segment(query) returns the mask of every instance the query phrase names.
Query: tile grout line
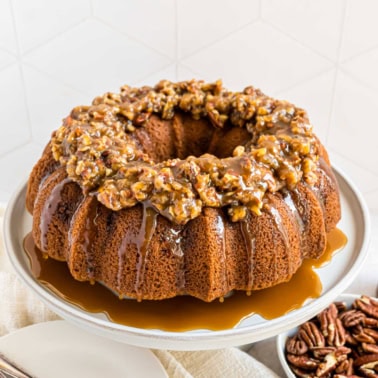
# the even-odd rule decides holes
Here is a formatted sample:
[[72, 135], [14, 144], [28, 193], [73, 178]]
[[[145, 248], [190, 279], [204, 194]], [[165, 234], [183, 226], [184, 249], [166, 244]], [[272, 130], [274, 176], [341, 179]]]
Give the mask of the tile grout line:
[[33, 140], [33, 131], [28, 100], [27, 99], [26, 84], [22, 65], [21, 54], [21, 50], [19, 38], [17, 31], [16, 19], [15, 15], [15, 11], [12, 0], [9, 0], [13, 29], [15, 37], [17, 53], [18, 58], [17, 61], [18, 70], [20, 75], [22, 88], [23, 92], [22, 96], [24, 104], [26, 110], [26, 114], [28, 123], [29, 137], [27, 143]]
[[62, 81], [58, 78], [51, 74], [47, 73], [31, 63], [22, 60], [22, 65], [36, 71], [40, 74], [52, 80], [58, 84], [62, 86], [64, 86], [86, 97], [92, 97], [94, 96], [89, 93], [84, 91], [79, 88], [75, 87], [68, 83], [64, 81]]
[[167, 59], [169, 59], [171, 64], [173, 60], [170, 56], [163, 53], [159, 50], [156, 49], [156, 48], [149, 45], [143, 41], [132, 35], [119, 29], [105, 20], [102, 19], [96, 16], [93, 16], [92, 20], [93, 20], [109, 28], [114, 32], [118, 34], [119, 34], [125, 38], [129, 38], [129, 39], [159, 55]]
[[22, 52], [22, 56], [26, 56], [30, 55], [35, 51], [41, 48], [45, 45], [49, 44], [55, 40], [56, 39], [62, 36], [72, 30], [78, 27], [89, 20], [91, 20], [91, 18], [87, 17], [85, 17], [81, 19], [81, 20], [65, 29], [61, 31], [57, 34], [51, 37], [35, 46], [30, 48], [25, 51]]
[[262, 13], [262, 4], [263, 0], [259, 0], [258, 7], [258, 20], [262, 21], [263, 20]]
[[192, 73], [193, 75], [198, 76], [198, 78], [204, 77], [203, 76], [200, 72], [196, 72], [198, 71], [192, 69], [191, 67], [184, 63], [180, 62], [179, 63], [180, 67], [181, 66]]
[[370, 53], [378, 49], [378, 44], [376, 44], [366, 49], [361, 52], [356, 53], [349, 57], [345, 59], [340, 61], [341, 64], [347, 64], [352, 61]]
[[342, 17], [340, 25], [340, 29], [338, 45], [337, 50], [336, 67], [333, 80], [332, 90], [331, 103], [330, 110], [328, 116], [328, 125], [326, 133], [324, 142], [328, 145], [329, 140], [331, 131], [331, 124], [334, 114], [334, 109], [336, 100], [337, 84], [339, 77], [339, 65], [340, 61], [341, 51], [343, 40], [343, 34], [345, 27], [346, 21], [347, 7], [346, 0], [343, 1]]
[[328, 57], [322, 53], [314, 49], [314, 48], [299, 40], [294, 37], [289, 33], [272, 23], [268, 20], [261, 18], [262, 22], [266, 25], [272, 28], [277, 32], [278, 32], [288, 38], [305, 48], [312, 52], [314, 54], [326, 60], [330, 63], [334, 65], [335, 61], [331, 58]]
[[12, 57], [17, 59], [18, 58], [17, 53], [14, 52], [9, 50], [5, 47], [4, 46], [0, 46], [0, 51], [2, 51], [7, 54], [12, 56]]
[[[331, 147], [327, 148], [331, 151], [332, 151], [332, 153], [337, 155], [343, 159], [362, 169], [371, 175], [376, 176], [377, 176], [378, 179], [378, 174], [365, 166], [351, 159], [343, 153], [341, 153], [333, 148]], [[377, 188], [378, 190], [378, 187]]]
[[215, 45], [225, 39], [226, 39], [232, 35], [241, 31], [249, 26], [260, 22], [259, 19], [254, 19], [256, 20], [250, 21], [231, 31], [211, 42], [182, 57], [179, 58], [179, 63], [180, 63], [184, 60], [185, 60], [194, 56], [203, 50], [207, 49], [212, 46]]
[[20, 60], [19, 59], [18, 57], [15, 57], [15, 60], [6, 64], [0, 68], [0, 72], [4, 71], [11, 67], [13, 65], [18, 65]]
[[[138, 80], [132, 80], [128, 83], [126, 84], [135, 85], [132, 83], [137, 83], [145, 80], [149, 77], [156, 74], [157, 73], [166, 69], [175, 63], [171, 63], [163, 67], [152, 71], [142, 77], [137, 79]], [[154, 84], [156, 84], [155, 82]]]
[[27, 141], [16, 147], [14, 147], [11, 149], [5, 152], [2, 152], [0, 155], [0, 159], [2, 159], [11, 153], [13, 153], [23, 149], [27, 146], [31, 145], [33, 143], [38, 144], [31, 140], [31, 139]]
[[274, 91], [272, 91], [272, 95], [276, 96], [283, 92], [289, 91], [301, 85], [305, 84], [305, 83], [314, 79], [325, 74], [334, 70], [335, 70], [335, 66], [331, 67], [329, 67], [305, 78], [292, 85], [286, 87], [282, 89]]
[[94, 9], [93, 0], [89, 0], [90, 12], [90, 17], [93, 18], [94, 16]]
[[377, 94], [378, 90], [378, 89], [372, 86], [368, 83], [362, 80], [352, 72], [346, 68], [341, 65], [340, 65], [338, 69], [342, 73], [346, 76], [355, 81], [360, 85], [368, 90]]

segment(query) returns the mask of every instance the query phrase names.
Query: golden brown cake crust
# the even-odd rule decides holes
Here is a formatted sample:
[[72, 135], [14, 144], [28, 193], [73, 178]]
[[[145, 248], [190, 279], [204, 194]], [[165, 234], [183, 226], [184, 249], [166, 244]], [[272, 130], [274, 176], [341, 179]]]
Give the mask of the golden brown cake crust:
[[[186, 112], [180, 108], [164, 119], [159, 112], [148, 114], [141, 112], [143, 123], [134, 115], [122, 125], [107, 139], [117, 146], [118, 150], [101, 150], [90, 169], [101, 171], [102, 164], [111, 164], [109, 176], [93, 176], [94, 188], [85, 184], [88, 166], [80, 172], [81, 149], [91, 153], [93, 145], [87, 151], [84, 142], [89, 119], [107, 127], [127, 115], [110, 115], [110, 124], [96, 112], [109, 100], [114, 109], [114, 98], [108, 94], [95, 100], [93, 106], [75, 108], [60, 131], [53, 135], [53, 149], [50, 142], [30, 175], [26, 202], [27, 208], [33, 215], [33, 237], [38, 248], [53, 258], [66, 261], [74, 278], [83, 281], [99, 281], [119, 295], [139, 299], [163, 299], [185, 294], [209, 301], [223, 297], [233, 290], [252, 291], [272, 286], [290, 279], [305, 258], [318, 258], [325, 249], [326, 233], [335, 227], [341, 216], [337, 182], [330, 166], [327, 152], [312, 132], [304, 111], [265, 96], [260, 91], [247, 88], [243, 94], [256, 106], [253, 127], [230, 111], [218, 110], [218, 116], [229, 116], [214, 120], [214, 114], [198, 119], [193, 118], [195, 108]], [[111, 183], [117, 186], [131, 172], [140, 178], [134, 169], [139, 163], [147, 173], [146, 166], [158, 169], [150, 192], [136, 191], [138, 198], [130, 197], [134, 206], [122, 206], [116, 211], [97, 195]], [[175, 193], [162, 208], [157, 207], [151, 196], [166, 193], [156, 187], [170, 184], [168, 193]], [[168, 212], [178, 204], [194, 206], [197, 200], [201, 202], [198, 208], [188, 210], [183, 219], [180, 212]], [[126, 133], [133, 148], [129, 150], [118, 141], [125, 127], [131, 129]], [[168, 168], [172, 170], [173, 180], [158, 182], [159, 171]], [[175, 189], [177, 184], [184, 185], [191, 201], [180, 203], [180, 192]], [[230, 198], [209, 206], [206, 189], [220, 198]], [[240, 166], [253, 158], [258, 161], [247, 174]], [[183, 166], [194, 170], [187, 175], [177, 173]], [[108, 156], [119, 152], [119, 158], [110, 162]], [[239, 181], [234, 187], [224, 177]], [[129, 190], [123, 183], [117, 190]], [[294, 150], [287, 154], [282, 152], [285, 148]], [[77, 141], [67, 142], [74, 134]], [[132, 179], [132, 186], [140, 182]], [[210, 90], [220, 90], [219, 85]], [[247, 195], [256, 189], [252, 197]], [[232, 92], [223, 92], [226, 97]]]

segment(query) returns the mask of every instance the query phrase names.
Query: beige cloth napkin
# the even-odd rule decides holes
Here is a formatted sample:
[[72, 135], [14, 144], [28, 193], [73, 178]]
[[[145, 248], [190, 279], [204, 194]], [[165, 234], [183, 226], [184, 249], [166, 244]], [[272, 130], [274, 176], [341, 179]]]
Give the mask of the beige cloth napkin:
[[[160, 360], [170, 377], [180, 378], [201, 377], [211, 378], [230, 377], [259, 377], [263, 378], [278, 377], [275, 373], [251, 356], [237, 348], [230, 348], [217, 350], [186, 352], [178, 351], [152, 350]], [[59, 319], [57, 315], [51, 311], [28, 289], [16, 277], [5, 253], [4, 248], [2, 232], [4, 209], [0, 207], [0, 224], [1, 228], [0, 237], [0, 336], [16, 330], [25, 326], [40, 322]]]

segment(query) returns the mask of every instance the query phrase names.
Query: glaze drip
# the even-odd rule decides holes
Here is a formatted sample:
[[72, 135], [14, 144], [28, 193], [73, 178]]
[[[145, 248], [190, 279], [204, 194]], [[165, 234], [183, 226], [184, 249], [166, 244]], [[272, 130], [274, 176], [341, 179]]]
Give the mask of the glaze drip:
[[177, 229], [172, 227], [169, 230], [169, 236], [167, 241], [169, 246], [169, 249], [173, 255], [175, 255], [178, 260], [179, 258], [179, 267], [176, 271], [176, 287], [179, 293], [183, 293], [185, 290], [186, 279], [185, 276], [185, 258], [184, 253], [181, 246], [182, 238], [183, 238], [182, 233], [183, 229], [181, 228]]
[[224, 221], [221, 215], [218, 215], [216, 219], [215, 228], [216, 232], [216, 236], [219, 238], [220, 242], [219, 241], [220, 247], [220, 252], [219, 254], [223, 276], [223, 288], [228, 288], [227, 269], [226, 243], [226, 236], [225, 232]]
[[226, 298], [223, 303], [216, 301], [208, 303], [186, 296], [179, 296], [175, 298], [162, 301], [148, 301], [138, 302], [134, 300], [120, 300], [110, 291], [101, 284], [90, 285], [86, 282], [80, 282], [73, 279], [64, 263], [50, 259], [45, 260], [35, 245], [31, 234], [27, 235], [24, 241], [24, 247], [30, 262], [31, 273], [42, 285], [46, 286], [58, 296], [73, 305], [94, 313], [102, 312], [114, 322], [128, 326], [146, 329], [159, 329], [173, 332], [203, 329], [220, 330], [230, 329], [238, 324], [243, 319], [254, 314], [258, 314], [266, 319], [272, 319], [298, 308], [309, 298], [317, 298], [321, 294], [322, 286], [317, 274], [313, 271], [312, 266], [320, 266], [330, 261], [333, 254], [346, 244], [346, 236], [337, 229], [328, 234], [327, 250], [320, 260], [308, 260], [298, 271], [289, 282], [270, 288], [252, 292], [252, 296], [248, 296], [243, 292], [237, 292]]
[[[204, 207], [226, 207], [231, 220], [235, 222], [243, 219], [249, 210], [260, 216], [264, 197], [267, 192], [274, 193], [283, 187], [294, 188], [301, 180], [312, 185], [317, 181], [316, 172], [320, 148], [305, 111], [287, 102], [270, 98], [255, 88], [247, 87], [241, 92], [232, 92], [223, 87], [221, 82], [209, 83], [193, 80], [188, 82], [173, 83], [163, 80], [154, 87], [133, 88], [123, 86], [120, 93], [108, 93], [95, 99], [90, 106], [75, 107], [52, 138], [52, 148], [54, 159], [64, 166], [69, 177], [80, 185], [86, 193], [91, 193], [107, 207], [115, 211], [146, 202], [162, 215], [175, 223], [184, 224], [200, 215]], [[178, 115], [184, 113], [196, 120], [206, 117], [211, 128], [226, 130], [229, 126], [243, 128], [248, 136], [221, 159], [202, 150], [200, 156], [188, 156], [184, 159], [172, 158], [157, 162], [140, 148], [135, 132], [145, 128], [152, 116], [165, 120], [177, 120]], [[146, 146], [150, 136], [146, 133]]]
[[[291, 260], [290, 257], [290, 253], [289, 244], [290, 246], [288, 235], [284, 226], [281, 215], [277, 208], [271, 204], [265, 204], [264, 208], [271, 216], [270, 218], [273, 222], [275, 227], [281, 235], [284, 243], [285, 250], [287, 257], [288, 268], [288, 272], [291, 273], [292, 269], [290, 265]], [[276, 280], [278, 275], [277, 266], [277, 254], [274, 247], [273, 256], [273, 260], [274, 280]], [[276, 246], [277, 242], [276, 238], [273, 238], [274, 245]]]
[[148, 259], [149, 247], [150, 243], [155, 231], [157, 223], [157, 218], [158, 214], [152, 207], [143, 206], [143, 215], [141, 227], [137, 237], [136, 242], [138, 253], [137, 257], [138, 259], [136, 267], [137, 269], [137, 273], [135, 287], [136, 292], [138, 301], [141, 300], [142, 295], [142, 291], [141, 291], [144, 280], [146, 265]]
[[40, 226], [41, 236], [40, 243], [42, 251], [45, 252], [47, 251], [47, 237], [49, 226], [51, 222], [53, 216], [56, 212], [61, 201], [61, 195], [64, 188], [67, 183], [72, 182], [71, 178], [66, 178], [57, 184], [53, 189], [44, 204], [41, 216]]
[[298, 202], [299, 202], [300, 195], [298, 190], [294, 189], [293, 191], [286, 191], [288, 190], [283, 191], [283, 197], [284, 201], [291, 211], [294, 216], [298, 226], [301, 234], [305, 230], [304, 213], [304, 205], [301, 205], [301, 209], [299, 211], [298, 207], [300, 206]]
[[95, 266], [93, 248], [96, 244], [95, 245], [95, 240], [97, 233], [97, 225], [96, 221], [98, 214], [98, 202], [96, 201], [90, 208], [88, 215], [85, 220], [85, 225], [83, 233], [83, 242], [82, 247], [86, 255], [87, 269], [89, 279], [91, 283], [94, 283], [95, 277]]
[[243, 237], [245, 247], [247, 254], [248, 274], [247, 287], [247, 291], [251, 291], [253, 289], [254, 281], [254, 262], [256, 247], [256, 241], [251, 232], [249, 226], [249, 221], [250, 215], [248, 215], [247, 219], [243, 221], [239, 222], [241, 233]]
[[[89, 205], [87, 216], [86, 215], [83, 229], [81, 233], [76, 233], [76, 236], [73, 236], [73, 225], [76, 223], [79, 211], [84, 203], [89, 200], [85, 197], [78, 206], [76, 211], [73, 215], [70, 222], [70, 226], [68, 234], [68, 250], [70, 251], [73, 246], [79, 246], [79, 249], [84, 252], [85, 256], [85, 261], [87, 265], [86, 272], [87, 272], [88, 280], [93, 284], [95, 281], [95, 267], [94, 254], [93, 248], [96, 244], [95, 241], [97, 233], [98, 202], [94, 201]], [[71, 256], [71, 253], [68, 253], [68, 256]]]

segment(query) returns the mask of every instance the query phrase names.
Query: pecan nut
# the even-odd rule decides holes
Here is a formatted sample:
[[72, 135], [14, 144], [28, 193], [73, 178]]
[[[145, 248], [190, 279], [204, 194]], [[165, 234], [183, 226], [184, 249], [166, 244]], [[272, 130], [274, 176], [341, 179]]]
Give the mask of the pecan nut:
[[335, 370], [339, 363], [343, 362], [347, 359], [347, 355], [346, 354], [342, 354], [338, 356], [337, 356], [335, 352], [332, 352], [324, 357], [323, 361], [320, 363], [316, 371], [316, 376], [319, 377], [327, 376], [330, 373]]
[[315, 347], [321, 347], [325, 346], [325, 341], [324, 337], [319, 329], [315, 323], [311, 321], [309, 321], [300, 326], [299, 335], [306, 343], [310, 348]]
[[367, 296], [362, 295], [361, 298], [356, 300], [355, 302], [355, 306], [362, 311], [368, 315], [376, 319], [378, 319], [378, 302]]
[[359, 327], [355, 327], [353, 332], [352, 335], [354, 339], [361, 343], [365, 342], [366, 343], [374, 344], [375, 343], [374, 332], [372, 336], [370, 332], [370, 331], [374, 331], [374, 330], [367, 328]]
[[337, 317], [338, 313], [336, 305], [332, 304], [325, 310], [318, 315], [318, 319], [320, 324], [320, 328], [323, 334], [327, 341], [328, 345], [335, 346], [340, 346], [345, 344], [346, 331], [345, 330], [340, 319]]
[[361, 343], [361, 349], [366, 353], [373, 353], [378, 354], [378, 345], [375, 344]]
[[295, 336], [288, 338], [286, 342], [286, 351], [291, 354], [297, 355], [301, 355], [305, 354], [308, 350], [308, 347], [306, 343], [297, 335], [296, 334]]
[[362, 296], [353, 303], [352, 308], [348, 309], [344, 304], [334, 303], [324, 310], [314, 318], [300, 326], [297, 334], [288, 340], [286, 346], [287, 359], [296, 377], [327, 377], [344, 378], [371, 377], [378, 378], [378, 318], [374, 317], [378, 307], [378, 302], [368, 296]]
[[362, 311], [354, 309], [343, 312], [340, 316], [340, 319], [345, 327], [348, 328], [356, 326], [365, 324], [366, 316]]
[[319, 363], [319, 360], [318, 360], [311, 358], [307, 355], [299, 355], [301, 356], [291, 354], [287, 354], [287, 359], [291, 365], [295, 366], [304, 370], [314, 370], [318, 367]]
[[369, 355], [364, 355], [359, 357], [354, 360], [354, 366], [358, 367], [369, 364], [378, 364], [378, 354], [367, 354]]

